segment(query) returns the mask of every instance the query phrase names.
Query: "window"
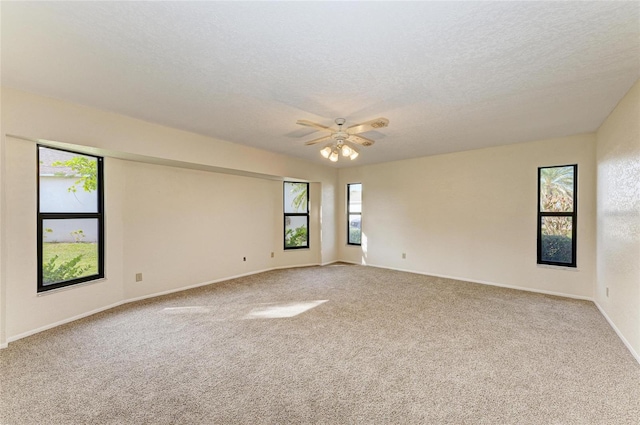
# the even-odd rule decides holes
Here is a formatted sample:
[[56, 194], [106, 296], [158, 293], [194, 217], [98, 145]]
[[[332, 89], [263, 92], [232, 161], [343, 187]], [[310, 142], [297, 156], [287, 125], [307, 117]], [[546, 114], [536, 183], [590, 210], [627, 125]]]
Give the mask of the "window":
[[356, 184], [347, 184], [347, 227], [348, 231], [347, 238], [347, 243], [350, 245], [361, 245], [361, 222], [362, 190], [362, 184], [358, 183]]
[[42, 292], [104, 277], [103, 212], [103, 160], [99, 157], [40, 146], [37, 150], [38, 170], [38, 209], [37, 213], [38, 263], [38, 274], [37, 291]]
[[577, 210], [577, 165], [542, 167], [538, 168], [538, 208], [537, 241], [537, 263], [561, 266], [576, 267], [576, 232]]
[[309, 242], [308, 233], [309, 225], [309, 202], [308, 198], [309, 188], [309, 183], [284, 182], [284, 250], [292, 249], [309, 248]]

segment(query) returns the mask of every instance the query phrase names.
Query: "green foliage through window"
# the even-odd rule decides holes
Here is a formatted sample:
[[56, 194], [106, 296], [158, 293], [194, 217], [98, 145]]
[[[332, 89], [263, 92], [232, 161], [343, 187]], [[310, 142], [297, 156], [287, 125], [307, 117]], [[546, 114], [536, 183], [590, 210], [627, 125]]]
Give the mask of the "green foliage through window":
[[538, 264], [560, 265], [572, 267], [576, 266], [575, 246], [577, 212], [576, 191], [577, 165], [545, 167], [539, 168], [538, 199]]
[[65, 161], [55, 161], [52, 165], [56, 167], [69, 167], [74, 173], [67, 176], [72, 177], [78, 177], [78, 180], [67, 190], [70, 192], [77, 192], [77, 186], [80, 185], [85, 192], [91, 192], [97, 190], [97, 162], [95, 158], [89, 158], [85, 156], [77, 156]]
[[572, 241], [570, 237], [559, 235], [542, 235], [542, 261], [570, 264], [572, 261]]
[[[39, 201], [38, 222], [40, 227], [38, 252], [40, 269], [38, 284], [38, 292], [104, 277], [102, 252], [103, 217], [102, 210], [102, 158], [68, 151], [38, 146], [39, 182]], [[91, 196], [85, 195], [80, 196], [80, 192], [95, 193]], [[75, 178], [72, 184], [70, 178]], [[68, 192], [74, 195], [64, 195]]]
[[55, 254], [55, 256], [45, 263], [44, 263], [42, 268], [43, 276], [43, 284], [47, 285], [70, 280], [83, 276], [90, 268], [90, 266], [84, 266], [80, 264], [83, 258], [83, 255], [79, 255], [68, 261], [58, 264], [57, 263], [59, 256]]
[[307, 230], [305, 226], [301, 226], [294, 229], [287, 229], [285, 236], [285, 247], [288, 248], [296, 247], [307, 246]]
[[361, 229], [360, 229], [356, 227], [350, 227], [349, 232], [349, 243], [351, 244], [360, 245], [361, 243]]
[[284, 249], [309, 248], [309, 239], [308, 235], [309, 227], [309, 184], [297, 182], [284, 182], [283, 190], [284, 204]]
[[361, 227], [362, 205], [362, 183], [354, 183], [352, 184], [347, 184], [347, 225], [348, 231], [347, 238], [347, 244], [352, 245], [361, 245], [362, 233]]

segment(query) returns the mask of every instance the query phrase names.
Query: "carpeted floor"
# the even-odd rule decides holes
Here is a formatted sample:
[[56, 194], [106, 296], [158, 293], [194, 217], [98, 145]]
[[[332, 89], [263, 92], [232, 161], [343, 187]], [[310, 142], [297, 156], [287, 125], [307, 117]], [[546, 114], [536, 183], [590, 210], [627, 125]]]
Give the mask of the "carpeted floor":
[[116, 308], [12, 343], [0, 353], [0, 424], [371, 424], [638, 424], [640, 420], [640, 367], [592, 303], [370, 267], [334, 265], [267, 272]]

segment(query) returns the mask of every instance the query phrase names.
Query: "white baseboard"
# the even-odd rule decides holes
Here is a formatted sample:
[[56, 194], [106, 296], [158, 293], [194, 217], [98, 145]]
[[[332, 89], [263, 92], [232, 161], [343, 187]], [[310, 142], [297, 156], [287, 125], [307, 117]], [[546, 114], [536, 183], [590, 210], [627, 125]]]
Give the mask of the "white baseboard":
[[[342, 260], [338, 260], [333, 262], [335, 263], [339, 262], [340, 263], [344, 263], [356, 265], [360, 265], [367, 266], [358, 262]], [[373, 266], [371, 267], [375, 267], [377, 266]]]
[[263, 269], [232, 276], [204, 282], [182, 287], [145, 295], [125, 300], [119, 304], [124, 304], [170, 294], [200, 287], [222, 282], [244, 277], [262, 273], [275, 270], [288, 269], [317, 266], [322, 265], [318, 263], [310, 263], [308, 264], [289, 266], [281, 266]]
[[428, 273], [420, 272], [410, 270], [374, 265], [369, 265], [369, 266], [393, 270], [418, 274], [438, 277], [463, 281], [518, 290], [556, 296], [589, 301], [593, 302], [607, 321], [614, 331], [624, 344], [638, 363], [640, 364], [640, 356], [626, 339], [613, 322], [608, 316], [604, 310], [593, 298], [557, 292], [520, 287], [479, 280], [474, 280], [466, 278]]
[[[324, 266], [340, 262], [358, 265], [361, 264], [353, 262], [336, 260], [320, 264], [315, 263], [293, 266], [282, 266], [259, 270], [182, 287], [145, 295], [124, 300], [96, 309], [38, 328], [8, 338], [6, 343], [0, 345], [0, 349], [7, 348], [9, 343], [89, 316], [129, 303], [157, 297], [204, 286], [252, 275], [274, 270], [316, 266]], [[512, 289], [576, 299], [592, 301], [631, 353], [634, 358], [640, 363], [640, 356], [622, 334], [608, 316], [599, 304], [589, 297], [580, 296], [550, 291], [519, 287], [515, 286], [480, 280], [474, 280], [467, 278], [429, 273], [397, 268], [375, 265], [372, 264], [367, 266], [431, 276], [481, 284]]]
[[512, 289], [549, 295], [575, 299], [591, 301], [595, 301], [591, 297], [568, 294], [560, 292], [550, 291], [516, 286], [487, 281], [454, 276], [444, 275], [418, 271], [370, 264], [369, 266], [374, 267], [405, 272], [423, 275], [443, 278], [467, 282]]
[[[0, 344], [0, 349], [7, 348], [9, 343], [77, 320], [108, 310], [125, 304], [170, 294], [230, 280], [274, 270], [316, 266], [321, 265], [318, 263], [311, 263], [309, 264], [290, 266], [282, 266], [258, 270], [241, 274], [195, 284], [187, 286], [163, 291], [136, 297], [130, 298], [70, 317], [14, 336], [8, 338], [6, 344]], [[331, 264], [331, 262], [325, 264]]]
[[640, 364], [640, 356], [634, 349], [617, 327], [604, 310], [598, 303], [599, 302], [594, 301], [594, 303], [604, 317], [620, 339], [627, 348], [638, 363]]
[[178, 288], [174, 288], [167, 290], [144, 295], [128, 299], [122, 302], [121, 304], [129, 303], [157, 297], [200, 287], [235, 279], [252, 275], [257, 274], [276, 269], [275, 267], [270, 269], [265, 269], [254, 271], [232, 276], [199, 283]]
[[6, 341], [10, 343], [29, 336], [54, 328], [92, 315], [117, 307], [124, 304], [129, 301], [122, 301], [105, 306], [64, 319], [23, 333], [9, 337]]

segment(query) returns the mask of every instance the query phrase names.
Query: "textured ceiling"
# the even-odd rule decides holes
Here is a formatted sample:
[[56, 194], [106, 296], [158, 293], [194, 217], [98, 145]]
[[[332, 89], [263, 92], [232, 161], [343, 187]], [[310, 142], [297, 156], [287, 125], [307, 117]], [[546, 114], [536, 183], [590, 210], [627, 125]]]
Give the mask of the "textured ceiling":
[[321, 146], [304, 146], [304, 142], [323, 135], [294, 123], [301, 118], [332, 126], [335, 117], [345, 117], [348, 125], [383, 116], [391, 120], [388, 128], [362, 134], [377, 141], [352, 162], [341, 160], [336, 166], [359, 165], [595, 131], [640, 75], [640, 2], [628, 2], [250, 2], [1, 2], [2, 85], [96, 107], [230, 141], [328, 164], [318, 153]]

